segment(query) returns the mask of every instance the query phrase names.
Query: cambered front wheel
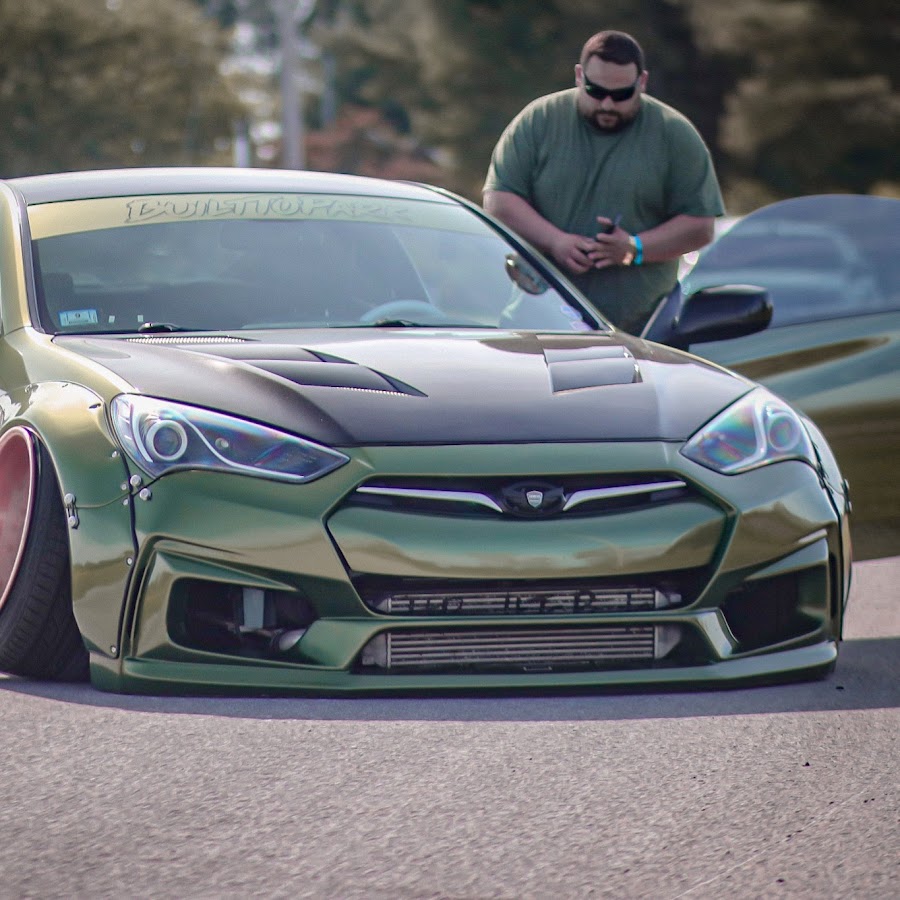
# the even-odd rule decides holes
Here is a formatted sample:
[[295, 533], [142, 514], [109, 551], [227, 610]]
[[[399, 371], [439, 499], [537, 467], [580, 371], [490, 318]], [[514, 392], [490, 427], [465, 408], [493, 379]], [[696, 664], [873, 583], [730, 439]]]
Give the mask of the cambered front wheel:
[[70, 561], [65, 512], [57, 479], [48, 452], [26, 428], [15, 427], [0, 436], [0, 670], [17, 675], [61, 681], [82, 681], [88, 678], [88, 655], [72, 612]]

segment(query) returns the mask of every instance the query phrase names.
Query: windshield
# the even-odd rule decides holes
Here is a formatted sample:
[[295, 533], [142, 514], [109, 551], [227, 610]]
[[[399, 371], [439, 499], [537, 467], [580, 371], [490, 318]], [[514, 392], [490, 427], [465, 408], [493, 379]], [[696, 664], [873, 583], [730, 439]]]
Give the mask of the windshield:
[[529, 260], [472, 211], [452, 203], [317, 195], [175, 195], [167, 197], [128, 197], [54, 203], [30, 208], [39, 317], [43, 329], [56, 334], [182, 330], [241, 330], [263, 328], [408, 326], [508, 328], [548, 331], [586, 331], [606, 327], [533, 260]]
[[774, 307], [772, 327], [900, 309], [900, 255], [897, 251], [897, 236], [900, 232], [900, 201], [874, 196], [828, 195], [792, 199], [771, 205], [745, 217], [701, 253], [698, 262], [682, 282], [685, 294], [714, 285], [745, 283], [768, 288]]

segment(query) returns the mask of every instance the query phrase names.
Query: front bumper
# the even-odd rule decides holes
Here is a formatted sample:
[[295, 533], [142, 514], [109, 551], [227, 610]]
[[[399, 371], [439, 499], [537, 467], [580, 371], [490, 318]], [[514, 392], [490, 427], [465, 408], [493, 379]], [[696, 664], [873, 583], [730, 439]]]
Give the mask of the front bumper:
[[[142, 693], [292, 693], [331, 694], [718, 685], [819, 675], [835, 663], [844, 599], [842, 521], [815, 471], [801, 462], [778, 463], [740, 476], [718, 476], [679, 456], [676, 444], [622, 444], [376, 448], [354, 453], [351, 464], [309, 485], [284, 486], [252, 478], [192, 472], [173, 474], [150, 486], [150, 500], [133, 502], [137, 556], [124, 607], [117, 653], [91, 653], [92, 681], [101, 689]], [[682, 479], [687, 490], [627, 504], [529, 520], [465, 509], [459, 513], [356, 502], [358, 485], [406, 479], [477, 483], [540, 477], [545, 481], [588, 478], [596, 473]], [[216, 594], [259, 598], [300, 596], [309, 620], [295, 621], [290, 640], [274, 651], [258, 639], [273, 622], [227, 619], [235, 641], [226, 645], [197, 629], [190, 585], [203, 585], [203, 617], [215, 610]], [[519, 598], [532, 587], [578, 589], [606, 598], [610, 585], [662, 586], [666, 600], [652, 608], [561, 602], [473, 612], [446, 602], [474, 586], [494, 596], [505, 591]], [[414, 615], [383, 611], [367, 595], [372, 584], [441, 595], [445, 608]], [[424, 646], [425, 651], [402, 665], [384, 647]], [[581, 633], [599, 635], [596, 653], [568, 649]], [[628, 636], [630, 653], [617, 655], [610, 634]], [[535, 647], [535, 660], [507, 647]]]
[[827, 640], [812, 645], [748, 658], [738, 658], [706, 665], [662, 670], [645, 670], [487, 675], [454, 675], [380, 676], [355, 674], [340, 670], [326, 670], [319, 667], [242, 667], [211, 663], [173, 663], [157, 660], [126, 659], [120, 666], [112, 666], [106, 661], [92, 663], [92, 682], [100, 690], [138, 694], [309, 696], [406, 695], [418, 693], [461, 694], [556, 691], [584, 689], [610, 690], [620, 688], [728, 688], [812, 678], [827, 674], [834, 666], [838, 654], [836, 642]]

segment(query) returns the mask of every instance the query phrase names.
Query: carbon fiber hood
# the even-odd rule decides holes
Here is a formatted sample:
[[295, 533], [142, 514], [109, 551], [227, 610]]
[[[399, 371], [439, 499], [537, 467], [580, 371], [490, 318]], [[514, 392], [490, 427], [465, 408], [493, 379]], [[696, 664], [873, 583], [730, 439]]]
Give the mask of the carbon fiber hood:
[[100, 364], [142, 393], [223, 411], [336, 446], [362, 445], [637, 440], [684, 440], [712, 416], [748, 390], [752, 383], [689, 355], [620, 334], [563, 335], [504, 332], [374, 328], [293, 332], [256, 333], [246, 338], [184, 335], [58, 337], [55, 342]]

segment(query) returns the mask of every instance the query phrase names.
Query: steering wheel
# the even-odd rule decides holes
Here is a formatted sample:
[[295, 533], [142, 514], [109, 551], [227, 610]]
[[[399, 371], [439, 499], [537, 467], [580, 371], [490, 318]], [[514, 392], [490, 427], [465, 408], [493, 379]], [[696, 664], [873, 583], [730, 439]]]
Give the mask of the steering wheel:
[[415, 321], [424, 317], [424, 324], [437, 324], [447, 321], [447, 316], [440, 309], [430, 302], [414, 299], [399, 299], [383, 303], [369, 310], [358, 319], [361, 323], [371, 324], [383, 320], [410, 318]]

